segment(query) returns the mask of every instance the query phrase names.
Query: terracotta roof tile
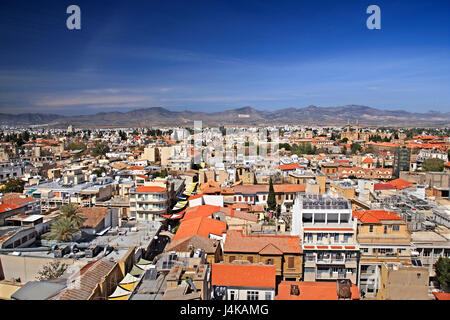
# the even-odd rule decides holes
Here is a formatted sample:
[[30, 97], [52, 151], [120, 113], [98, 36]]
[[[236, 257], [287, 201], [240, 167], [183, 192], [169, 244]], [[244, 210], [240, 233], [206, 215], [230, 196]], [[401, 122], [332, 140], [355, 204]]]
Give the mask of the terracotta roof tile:
[[[336, 288], [336, 282], [312, 282], [282, 281], [278, 286], [278, 294], [275, 300], [338, 300]], [[356, 300], [360, 299], [359, 291], [356, 285], [352, 284], [351, 289], [352, 296], [351, 300]], [[293, 285], [297, 286], [299, 290], [299, 295], [291, 295], [291, 286]]]
[[276, 268], [274, 265], [254, 265], [250, 264], [246, 265], [230, 264], [212, 264], [211, 283], [214, 286], [226, 286], [249, 287], [275, 288]]
[[224, 246], [224, 252], [244, 252], [259, 253], [270, 244], [278, 249], [282, 253], [294, 253], [298, 254], [302, 253], [302, 249], [300, 245], [300, 240], [299, 236], [275, 235], [243, 235], [242, 231], [238, 230], [229, 230], [227, 233], [226, 240]]
[[140, 193], [144, 193], [161, 192], [165, 192], [167, 189], [163, 187], [157, 186], [141, 186], [136, 189], [136, 192]]

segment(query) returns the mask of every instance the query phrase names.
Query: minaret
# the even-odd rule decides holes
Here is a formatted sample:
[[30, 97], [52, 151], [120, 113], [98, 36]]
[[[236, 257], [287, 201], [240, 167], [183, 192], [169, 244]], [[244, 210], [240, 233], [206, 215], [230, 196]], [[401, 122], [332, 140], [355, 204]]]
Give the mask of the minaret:
[[348, 120], [347, 127], [347, 133], [350, 133], [350, 120]]

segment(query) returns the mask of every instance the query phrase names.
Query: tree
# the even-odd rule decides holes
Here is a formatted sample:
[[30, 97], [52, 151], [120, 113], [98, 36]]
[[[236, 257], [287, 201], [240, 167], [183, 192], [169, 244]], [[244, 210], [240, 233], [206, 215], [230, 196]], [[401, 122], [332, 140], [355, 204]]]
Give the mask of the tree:
[[62, 217], [57, 218], [55, 222], [52, 224], [50, 234], [49, 232], [48, 238], [52, 240], [56, 240], [62, 242], [67, 242], [72, 240], [74, 234], [79, 231], [79, 227], [68, 217], [60, 216]]
[[5, 183], [3, 189], [2, 187], [2, 192], [5, 193], [23, 193], [24, 188], [25, 184], [25, 181], [16, 178], [14, 179], [10, 179]]
[[351, 150], [352, 154], [356, 154], [361, 151], [362, 151], [362, 148], [360, 144], [356, 143], [352, 143], [350, 147], [351, 147]]
[[107, 143], [103, 142], [96, 142], [91, 152], [91, 153], [94, 157], [107, 155], [105, 154], [108, 153], [110, 149]]
[[422, 164], [422, 168], [424, 171], [441, 172], [443, 171], [444, 167], [444, 161], [440, 159], [434, 158], [428, 158], [430, 159], [426, 159]]
[[42, 281], [54, 280], [62, 276], [67, 269], [69, 265], [59, 262], [61, 261], [57, 261], [55, 262], [51, 262], [46, 265], [43, 266], [36, 277], [37, 280]]
[[276, 201], [274, 189], [272, 179], [272, 177], [270, 177], [269, 190], [268, 198], [267, 203], [269, 210], [275, 210], [276, 208]]
[[84, 220], [79, 214], [78, 207], [70, 203], [65, 205], [61, 208], [61, 213], [63, 217], [67, 218], [73, 222], [75, 226], [79, 229], [82, 225], [84, 221]]
[[96, 176], [99, 177], [103, 174], [101, 173], [105, 173], [107, 172], [106, 168], [102, 167], [98, 168], [92, 171], [92, 174], [98, 175]]
[[433, 265], [436, 275], [436, 277], [439, 283], [444, 287], [448, 287], [450, 284], [450, 258], [445, 257], [439, 257], [438, 261]]

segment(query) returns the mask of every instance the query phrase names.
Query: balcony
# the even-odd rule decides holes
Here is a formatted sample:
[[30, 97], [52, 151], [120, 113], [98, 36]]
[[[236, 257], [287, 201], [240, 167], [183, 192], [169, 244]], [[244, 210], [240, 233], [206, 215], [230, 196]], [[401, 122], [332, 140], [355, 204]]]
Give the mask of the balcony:
[[345, 259], [343, 258], [338, 258], [334, 259], [330, 258], [323, 258], [321, 259], [317, 259], [317, 263], [320, 264], [343, 264], [345, 263]]

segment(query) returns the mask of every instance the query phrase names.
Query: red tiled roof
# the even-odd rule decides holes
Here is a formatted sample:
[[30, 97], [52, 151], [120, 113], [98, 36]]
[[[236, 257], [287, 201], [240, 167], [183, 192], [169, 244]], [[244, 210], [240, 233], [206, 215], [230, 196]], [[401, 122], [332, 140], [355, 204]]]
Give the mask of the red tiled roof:
[[275, 194], [276, 193], [285, 193], [304, 192], [305, 190], [305, 185], [301, 184], [280, 184], [278, 185], [273, 185]]
[[287, 171], [294, 170], [299, 167], [299, 164], [297, 163], [293, 163], [295, 164], [291, 164], [279, 165], [279, 166], [282, 171]]
[[214, 213], [221, 211], [225, 212], [231, 210], [231, 209], [223, 207], [211, 205], [198, 205], [200, 206], [191, 207], [187, 208], [183, 220], [194, 219], [192, 218], [203, 217], [208, 217], [210, 216]]
[[205, 217], [198, 217], [191, 219], [182, 221], [173, 239], [173, 240], [177, 240], [191, 237], [197, 235], [202, 237], [209, 238], [209, 234], [213, 234], [221, 237], [223, 233], [226, 232], [226, 223], [222, 221]]
[[364, 163], [374, 163], [374, 160], [370, 158], [366, 158], [361, 162]]
[[[224, 246], [224, 252], [242, 252], [261, 253], [269, 244], [275, 247], [279, 250], [280, 254], [287, 253], [301, 253], [302, 249], [300, 245], [300, 240], [299, 236], [277, 235], [243, 235], [242, 231], [238, 230], [228, 230], [226, 240]], [[276, 252], [272, 248], [270, 252]]]
[[128, 167], [127, 170], [144, 170], [146, 169], [142, 166], [130, 166], [132, 167]]
[[254, 265], [250, 264], [246, 265], [230, 264], [212, 264], [211, 279], [211, 284], [214, 286], [225, 286], [248, 287], [271, 288], [275, 288], [276, 268], [274, 265]]
[[374, 184], [374, 190], [389, 190], [396, 189], [396, 187], [391, 184], [387, 183], [376, 183], [378, 184]]
[[5, 194], [0, 202], [0, 203], [7, 204], [18, 205], [22, 205], [26, 204], [30, 202], [36, 201], [36, 199], [32, 197], [21, 197], [24, 195], [17, 193], [8, 193], [10, 194]]
[[90, 298], [98, 284], [103, 281], [104, 277], [111, 271], [115, 264], [115, 263], [105, 260], [98, 260], [88, 264], [82, 268], [81, 272], [81, 276], [79, 281], [79, 285], [73, 289], [69, 289], [64, 292], [59, 298], [59, 300], [86, 300]]
[[450, 168], [450, 162], [448, 162], [443, 165]]
[[393, 185], [396, 189], [400, 190], [402, 189], [410, 186], [414, 184], [402, 179], [396, 179], [389, 182], [389, 184]]
[[83, 224], [83, 227], [90, 228], [96, 228], [103, 219], [107, 216], [110, 211], [108, 208], [104, 207], [83, 207], [78, 209], [79, 211], [79, 215], [86, 219]]
[[269, 185], [237, 185], [233, 187], [235, 193], [248, 194], [264, 193], [268, 193], [269, 191]]
[[450, 300], [450, 293], [433, 292], [432, 292], [434, 296], [435, 296], [437, 300]]
[[357, 219], [363, 223], [367, 223], [365, 224], [372, 223], [379, 224], [383, 220], [404, 220], [400, 216], [395, 213], [391, 211], [379, 210], [366, 210], [364, 211], [353, 211], [352, 213], [353, 217], [357, 217]]
[[[337, 286], [336, 282], [308, 282], [286, 281], [282, 281], [278, 286], [278, 294], [275, 300], [338, 300], [337, 292], [336, 287]], [[358, 287], [354, 284], [352, 284], [351, 289], [352, 296], [351, 297], [352, 300], [356, 300], [360, 299]], [[299, 288], [299, 295], [291, 295], [291, 287], [293, 284]]]
[[238, 209], [248, 209], [250, 207], [249, 204], [241, 202], [236, 202], [238, 203], [234, 203], [232, 206], [232, 208], [236, 209], [240, 208]]
[[150, 192], [148, 193], [155, 192], [165, 192], [167, 189], [163, 187], [157, 186], [141, 186], [136, 189], [136, 192], [143, 193]]
[[0, 213], [2, 213], [13, 210], [23, 207], [25, 206], [16, 205], [12, 204], [2, 204], [4, 203], [0, 204]]

